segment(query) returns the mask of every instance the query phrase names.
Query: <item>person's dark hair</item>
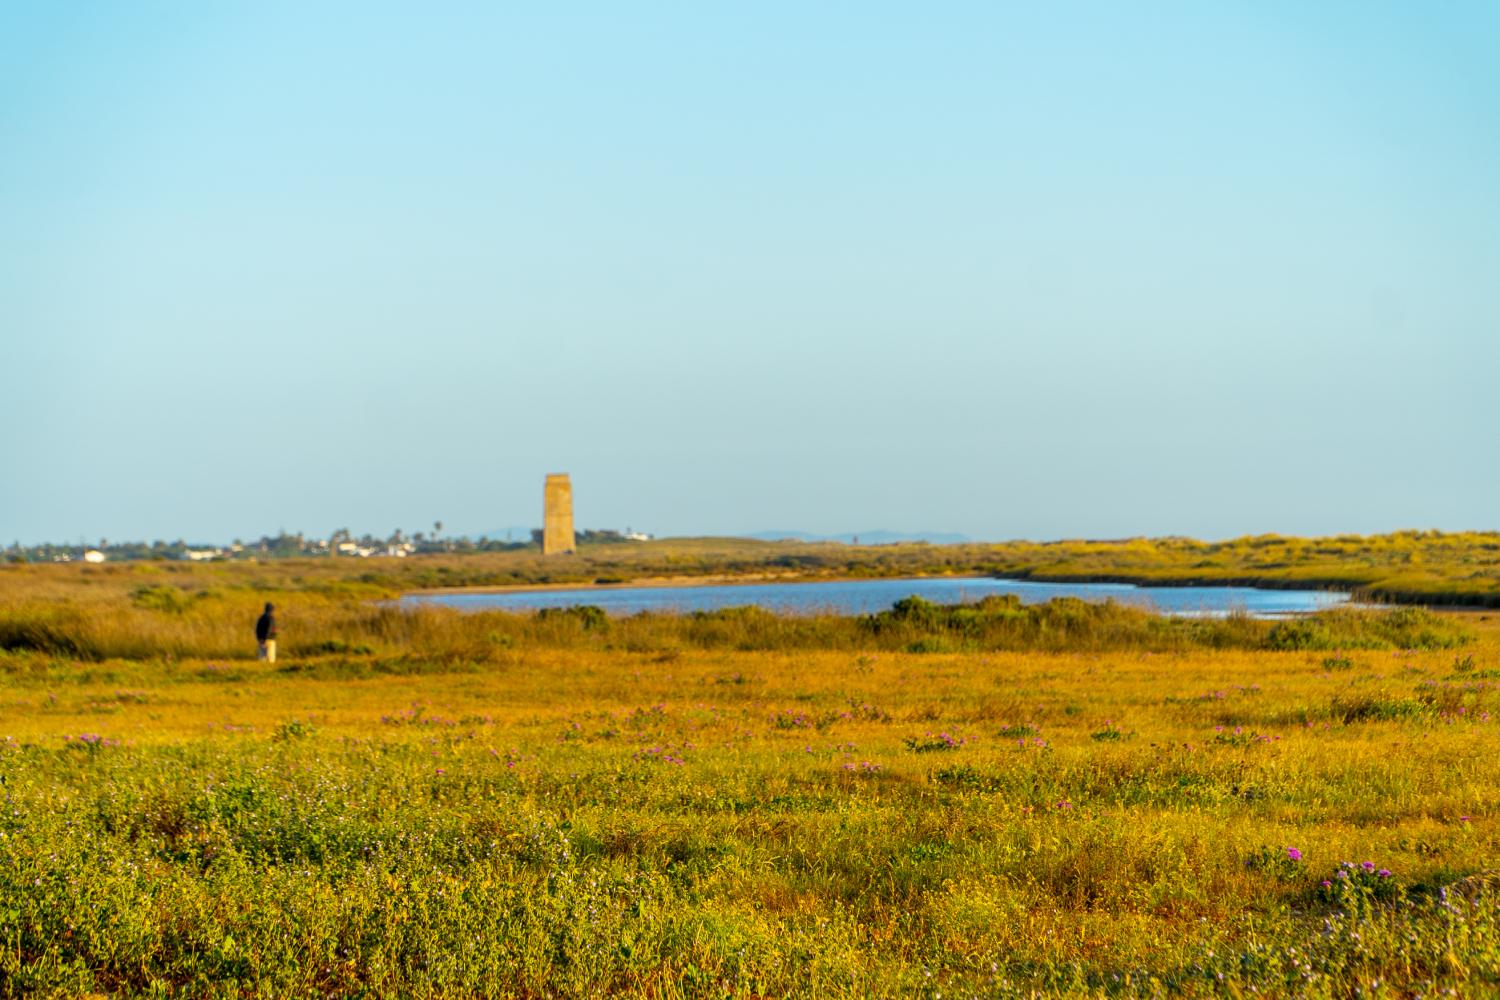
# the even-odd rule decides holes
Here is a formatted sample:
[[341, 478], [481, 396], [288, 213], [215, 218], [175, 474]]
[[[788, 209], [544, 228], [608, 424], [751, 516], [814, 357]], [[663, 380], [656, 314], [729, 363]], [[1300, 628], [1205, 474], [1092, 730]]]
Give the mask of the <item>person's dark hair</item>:
[[264, 611], [268, 613], [274, 611], [274, 606], [271, 602], [267, 602], [264, 607]]

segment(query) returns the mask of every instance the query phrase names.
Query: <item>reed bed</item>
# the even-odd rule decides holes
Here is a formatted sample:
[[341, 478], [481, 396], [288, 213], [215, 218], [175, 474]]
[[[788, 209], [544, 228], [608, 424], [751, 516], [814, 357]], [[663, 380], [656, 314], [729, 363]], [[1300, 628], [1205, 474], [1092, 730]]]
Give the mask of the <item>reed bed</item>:
[[1461, 623], [1415, 607], [1390, 610], [1336, 609], [1289, 621], [1273, 622], [1240, 615], [1199, 619], [1162, 616], [1129, 606], [1065, 598], [1025, 607], [1015, 597], [992, 597], [973, 605], [949, 608], [912, 597], [875, 616], [781, 615], [754, 606], [685, 614], [643, 613], [615, 619], [589, 605], [532, 612], [474, 611], [327, 596], [319, 593], [224, 594], [151, 584], [114, 600], [84, 604], [17, 596], [0, 603], [0, 650], [26, 650], [82, 660], [176, 658], [242, 659], [254, 655], [255, 645], [246, 639], [265, 595], [279, 603], [283, 651], [290, 656], [347, 653], [485, 660], [507, 650], [546, 647], [668, 651], [678, 649], [792, 650], [801, 649], [932, 652], [1015, 650], [1088, 651], [1131, 649], [1170, 651], [1199, 646], [1248, 649], [1447, 648], [1463, 644], [1470, 637]]

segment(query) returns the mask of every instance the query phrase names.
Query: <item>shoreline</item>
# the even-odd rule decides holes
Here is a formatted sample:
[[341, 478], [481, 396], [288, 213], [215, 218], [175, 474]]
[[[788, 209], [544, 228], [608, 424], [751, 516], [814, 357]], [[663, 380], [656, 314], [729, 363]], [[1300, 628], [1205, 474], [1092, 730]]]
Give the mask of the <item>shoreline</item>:
[[[1345, 594], [1347, 605], [1368, 608], [1420, 607], [1431, 611], [1464, 614], [1496, 613], [1500, 608], [1492, 604], [1421, 600], [1419, 595], [1370, 595], [1364, 585], [1352, 585], [1345, 581], [1323, 580], [1298, 581], [1250, 578], [1239, 576], [1208, 580], [1182, 577], [1148, 580], [1120, 574], [1035, 574], [1023, 571], [1011, 574], [961, 573], [907, 573], [893, 576], [877, 575], [765, 573], [648, 576], [612, 582], [584, 581], [564, 583], [438, 587], [401, 591], [398, 599], [429, 596], [540, 593], [563, 591], [606, 591], [639, 588], [679, 588], [874, 581], [920, 581], [940, 579], [978, 579], [1037, 584], [1123, 584], [1147, 591], [1164, 588], [1211, 588], [1238, 587], [1264, 591], [1302, 591]], [[1287, 612], [1295, 616], [1313, 612]]]
[[601, 591], [638, 588], [683, 588], [697, 586], [771, 585], [870, 580], [925, 580], [957, 576], [953, 574], [904, 574], [896, 577], [874, 576], [812, 576], [789, 574], [710, 574], [699, 576], [642, 577], [618, 582], [600, 583], [596, 581], [549, 584], [492, 585], [428, 588], [402, 592], [400, 597], [449, 594], [500, 594], [578, 590]]
[[[1353, 590], [1300, 586], [1262, 586], [1247, 582], [1223, 583], [1191, 583], [1176, 581], [1148, 583], [1118, 577], [1066, 578], [1037, 578], [1029, 575], [943, 574], [904, 574], [897, 576], [804, 575], [796, 574], [711, 574], [699, 576], [672, 576], [644, 577], [616, 582], [600, 583], [596, 581], [569, 583], [442, 587], [403, 591], [400, 598], [442, 595], [467, 595], [541, 593], [564, 591], [604, 591], [628, 589], [669, 589], [673, 588], [811, 584], [837, 582], [886, 581], [920, 581], [940, 579], [992, 580], [1001, 582], [1044, 585], [1093, 584], [1110, 584], [1130, 586], [1141, 590], [1238, 587], [1268, 591], [1304, 590], [1310, 592], [1343, 594], [1349, 604], [1358, 601], [1360, 596]], [[1488, 610], [1480, 606], [1462, 610]]]

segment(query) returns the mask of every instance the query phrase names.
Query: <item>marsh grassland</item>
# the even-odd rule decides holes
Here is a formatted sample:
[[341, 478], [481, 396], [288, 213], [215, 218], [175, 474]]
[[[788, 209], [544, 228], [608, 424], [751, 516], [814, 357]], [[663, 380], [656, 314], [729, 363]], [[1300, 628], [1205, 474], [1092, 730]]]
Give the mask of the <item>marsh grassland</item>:
[[1500, 900], [1494, 880], [1500, 792], [1500, 614], [1337, 616], [1285, 626], [1247, 621], [1174, 626], [1125, 609], [991, 607], [966, 617], [919, 606], [881, 622], [781, 620], [754, 612], [612, 622], [584, 612], [537, 617], [373, 607], [358, 586], [278, 584], [285, 654], [275, 666], [254, 662], [247, 638], [266, 580], [245, 576], [18, 567], [0, 574], [0, 993], [10, 996], [506, 996], [537, 997], [1486, 996], [1500, 991]]

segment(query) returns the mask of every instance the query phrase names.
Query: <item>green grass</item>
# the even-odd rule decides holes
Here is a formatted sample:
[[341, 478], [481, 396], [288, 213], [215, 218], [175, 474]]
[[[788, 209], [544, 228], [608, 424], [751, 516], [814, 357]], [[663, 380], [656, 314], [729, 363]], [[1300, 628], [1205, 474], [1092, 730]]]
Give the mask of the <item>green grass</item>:
[[1500, 621], [1486, 614], [1340, 612], [1287, 623], [1165, 620], [1125, 608], [1065, 602], [1024, 609], [1005, 599], [963, 609], [912, 602], [871, 618], [788, 619], [753, 610], [616, 620], [579, 610], [531, 616], [372, 607], [360, 593], [281, 590], [285, 658], [257, 663], [246, 637], [263, 595], [247, 577], [81, 575], [71, 570], [0, 595], [0, 885], [0, 996], [343, 997], [939, 997], [1370, 996], [1480, 996], [1500, 993], [1500, 789], [1493, 778], [1500, 749]]
[[[953, 653], [687, 649], [675, 656], [540, 643], [484, 662], [382, 670], [383, 656], [300, 658], [282, 665], [112, 660], [96, 664], [15, 652], [0, 657], [0, 789], [0, 994], [152, 996], [1106, 996], [1203, 995], [1352, 996], [1378, 978], [1396, 995], [1450, 988], [1472, 996], [1500, 989], [1500, 909], [1472, 877], [1494, 866], [1500, 794], [1491, 764], [1500, 745], [1492, 683], [1451, 680], [1452, 652], [1361, 651], [1350, 670], [1327, 670], [1321, 653], [1231, 650]], [[1338, 897], [1319, 886], [1344, 862], [1370, 860], [1393, 875]], [[1474, 662], [1491, 663], [1499, 648], [1490, 623], [1480, 623]]]

